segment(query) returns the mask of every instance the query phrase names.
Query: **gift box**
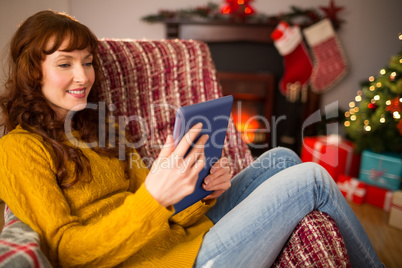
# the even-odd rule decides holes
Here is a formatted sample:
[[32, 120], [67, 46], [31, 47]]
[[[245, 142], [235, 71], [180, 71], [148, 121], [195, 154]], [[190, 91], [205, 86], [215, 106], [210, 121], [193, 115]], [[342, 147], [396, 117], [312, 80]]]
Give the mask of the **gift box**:
[[369, 184], [381, 187], [387, 189], [395, 191], [400, 189], [401, 184], [402, 170], [402, 156], [398, 154], [384, 153], [379, 154], [366, 150], [362, 154], [361, 167], [360, 168], [359, 179]]
[[339, 188], [346, 200], [350, 201], [357, 204], [362, 204], [364, 201], [366, 194], [366, 184], [365, 184], [357, 179], [343, 174], [342, 174], [338, 176], [337, 184]]
[[338, 178], [338, 175], [343, 174], [353, 177], [358, 177], [360, 164], [360, 154], [356, 154], [354, 151], [354, 144], [350, 141], [343, 139], [338, 135], [331, 135], [327, 136], [304, 137], [303, 141], [303, 145], [301, 153], [301, 160], [304, 162], [314, 162], [318, 163], [326, 169], [336, 182]]
[[398, 191], [393, 194], [393, 195], [390, 212], [389, 221], [389, 225], [402, 230], [402, 191]]
[[387, 212], [389, 212], [391, 207], [392, 197], [394, 192], [387, 189], [382, 188], [375, 186], [366, 184], [366, 193], [365, 202], [372, 205], [382, 209]]

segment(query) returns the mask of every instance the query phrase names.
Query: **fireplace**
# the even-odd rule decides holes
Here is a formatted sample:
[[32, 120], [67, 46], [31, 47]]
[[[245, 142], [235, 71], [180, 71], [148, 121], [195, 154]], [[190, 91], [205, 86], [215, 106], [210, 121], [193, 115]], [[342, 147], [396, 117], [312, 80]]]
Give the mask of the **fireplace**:
[[[270, 36], [276, 25], [267, 24], [245, 23], [180, 21], [165, 21], [167, 38], [194, 39], [206, 42], [210, 49], [212, 58], [215, 64], [218, 76], [224, 95], [233, 95], [234, 99], [232, 114], [237, 129], [241, 132], [243, 139], [248, 145], [254, 156], [258, 156], [269, 148], [277, 146], [284, 146], [299, 151], [300, 145], [296, 142], [300, 140], [296, 133], [301, 133], [297, 127], [304, 115], [300, 115], [300, 104], [294, 107], [288, 103], [285, 97], [281, 95], [277, 89], [277, 84], [283, 74], [283, 59], [274, 46]], [[279, 119], [286, 117], [287, 121]], [[294, 122], [295, 118], [298, 122]]]
[[229, 72], [223, 72], [221, 71], [216, 74], [221, 84], [224, 95], [233, 95], [234, 99], [234, 104], [232, 110], [232, 117], [237, 128], [241, 133], [244, 141], [251, 146], [254, 144], [263, 147], [262, 145], [266, 144], [268, 145], [270, 138], [270, 121], [272, 114], [274, 87], [274, 75], [267, 73], [251, 73]]

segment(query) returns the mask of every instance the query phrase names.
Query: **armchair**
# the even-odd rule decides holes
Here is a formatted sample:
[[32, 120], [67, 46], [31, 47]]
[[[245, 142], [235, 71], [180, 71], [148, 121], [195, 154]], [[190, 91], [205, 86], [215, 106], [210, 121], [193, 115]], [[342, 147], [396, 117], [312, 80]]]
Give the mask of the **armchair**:
[[[114, 113], [115, 117], [125, 121], [132, 140], [136, 144], [137, 150], [146, 164], [150, 165], [157, 156], [161, 147], [168, 134], [172, 134], [175, 117], [176, 108], [182, 106], [212, 99], [222, 96], [222, 92], [216, 77], [216, 71], [207, 45], [201, 41], [184, 40], [139, 41], [135, 40], [99, 40], [100, 48], [99, 53], [104, 77], [99, 97], [106, 103], [105, 107]], [[315, 211], [305, 217], [295, 229], [273, 267], [350, 267], [344, 242], [334, 221], [328, 215]], [[42, 253], [28, 250], [10, 254], [10, 247], [3, 246], [13, 243], [21, 248], [39, 248], [40, 243], [37, 234], [28, 228], [26, 232], [12, 232], [18, 222], [19, 228], [25, 225], [17, 219], [13, 218], [12, 211], [5, 209], [5, 227], [0, 237], [0, 266], [14, 267], [19, 258], [29, 259], [32, 267], [48, 267], [47, 261], [37, 262], [45, 257]], [[224, 154], [230, 161], [234, 176], [253, 161], [250, 151], [244, 144], [231, 119], [229, 126], [224, 148]], [[20, 242], [14, 238], [22, 235], [31, 240]]]

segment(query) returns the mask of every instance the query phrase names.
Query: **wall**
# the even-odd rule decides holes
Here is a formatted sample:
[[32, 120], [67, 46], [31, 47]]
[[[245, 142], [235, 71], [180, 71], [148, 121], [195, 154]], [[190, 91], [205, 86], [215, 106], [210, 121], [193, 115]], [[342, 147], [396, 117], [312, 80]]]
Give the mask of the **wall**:
[[[402, 0], [385, 0], [380, 2], [373, 0], [335, 0], [336, 5], [345, 7], [345, 10], [339, 13], [339, 17], [347, 21], [337, 33], [349, 62], [349, 73], [338, 85], [323, 95], [323, 105], [339, 100], [341, 107], [346, 108], [359, 88], [359, 82], [367, 78], [371, 75], [376, 75], [380, 68], [387, 64], [389, 57], [400, 50], [400, 42], [397, 38], [398, 32], [402, 31], [402, 17], [399, 13], [402, 8]], [[23, 19], [41, 9], [51, 9], [68, 12], [93, 30], [98, 37], [117, 38], [160, 39], [165, 37], [164, 26], [161, 24], [149, 24], [141, 21], [140, 18], [146, 15], [155, 13], [161, 9], [185, 9], [205, 5], [209, 0], [172, 0], [168, 1], [156, 0], [141, 1], [137, 0], [61, 0], [57, 1], [47, 0], [0, 0], [0, 49], [3, 49], [18, 25]], [[317, 7], [321, 5], [328, 6], [329, 1], [317, 0], [306, 0], [302, 1], [292, 0], [271, 1], [267, 0], [256, 0], [251, 3], [257, 11], [271, 15], [289, 11], [291, 5], [295, 5], [299, 7]], [[213, 2], [223, 4], [224, 0], [216, 0]], [[4, 71], [2, 64], [1, 76]]]
[[[41, 10], [50, 9], [69, 13], [70, 11], [69, 4], [70, 6], [70, 0], [60, 0], [56, 1], [52, 0], [0, 0], [0, 92], [2, 91], [6, 76], [7, 69], [8, 51], [9, 41], [21, 22], [29, 16]], [[2, 136], [3, 130], [0, 126], [0, 137]], [[2, 113], [0, 113], [0, 121], [1, 119]]]
[[19, 24], [25, 19], [29, 16], [41, 10], [50, 9], [70, 13], [70, 0], [60, 0], [56, 1], [52, 0], [0, 0], [0, 55], [1, 63], [0, 74], [2, 85], [4, 80], [6, 68], [5, 64], [8, 56], [8, 44], [12, 36], [17, 29]]

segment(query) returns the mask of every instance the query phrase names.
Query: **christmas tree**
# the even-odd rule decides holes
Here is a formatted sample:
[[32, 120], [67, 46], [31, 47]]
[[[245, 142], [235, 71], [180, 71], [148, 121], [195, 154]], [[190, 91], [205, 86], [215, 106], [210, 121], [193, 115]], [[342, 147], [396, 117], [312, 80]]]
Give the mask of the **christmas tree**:
[[[346, 133], [350, 139], [356, 143], [356, 149], [360, 151], [365, 149], [369, 149], [376, 152], [391, 152], [402, 153], [402, 122], [401, 118], [402, 110], [402, 48], [399, 53], [391, 58], [388, 66], [380, 70], [379, 74], [375, 77], [371, 76], [368, 81], [362, 82], [361, 88], [357, 93], [355, 100], [349, 103], [350, 110], [345, 112], [345, 122], [344, 122]], [[398, 39], [402, 40], [402, 34], [400, 34]]]

